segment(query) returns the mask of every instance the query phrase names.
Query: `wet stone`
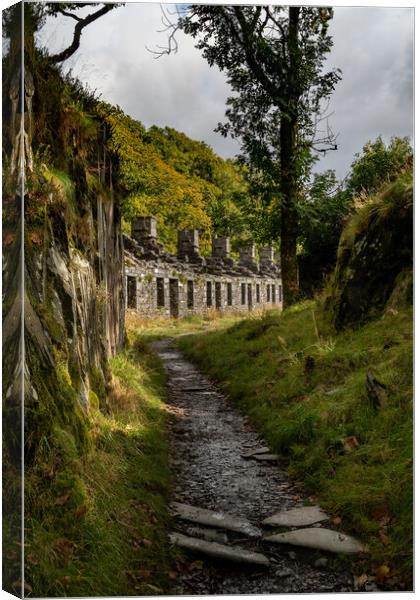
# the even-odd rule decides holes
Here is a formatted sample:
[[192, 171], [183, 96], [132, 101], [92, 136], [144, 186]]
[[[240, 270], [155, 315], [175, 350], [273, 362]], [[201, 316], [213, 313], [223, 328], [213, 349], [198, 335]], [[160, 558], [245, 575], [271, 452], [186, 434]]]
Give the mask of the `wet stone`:
[[260, 454], [266, 454], [270, 452], [270, 448], [267, 447], [267, 446], [263, 446], [265, 447], [258, 448], [245, 453], [241, 455], [243, 459], [244, 458], [250, 458]]
[[292, 577], [294, 574], [293, 570], [289, 568], [285, 568], [281, 569], [278, 569], [275, 573], [276, 577], [281, 578], [283, 578]]
[[264, 525], [271, 526], [294, 527], [300, 527], [314, 524], [328, 519], [328, 515], [317, 506], [309, 506], [307, 507], [302, 507], [280, 512], [266, 519], [261, 523]]
[[328, 566], [328, 559], [324, 557], [321, 557], [314, 562], [314, 566], [317, 568], [324, 568]]
[[224, 544], [228, 543], [228, 536], [222, 531], [214, 529], [207, 528], [193, 527], [187, 527], [185, 532], [191, 537], [197, 537], [202, 538], [208, 541], [212, 541]]
[[207, 387], [182, 387], [179, 389], [183, 392], [197, 392], [204, 393], [202, 392], [210, 393], [214, 393], [209, 389], [208, 385]]
[[279, 456], [276, 454], [255, 454], [251, 457], [256, 460], [261, 461], [275, 462], [279, 460]]
[[268, 567], [270, 563], [269, 559], [260, 553], [252, 552], [236, 546], [230, 546], [189, 537], [179, 533], [172, 533], [170, 536], [171, 543], [185, 549], [212, 557], [217, 559], [226, 560], [238, 563], [242, 563], [260, 566]]
[[307, 529], [300, 529], [284, 533], [267, 536], [262, 539], [267, 542], [274, 543], [288, 544], [338, 553], [349, 554], [355, 554], [363, 552], [364, 548], [358, 540], [340, 532], [330, 530], [321, 528], [309, 528]]
[[261, 531], [252, 525], [249, 521], [227, 514], [222, 513], [217, 511], [213, 511], [176, 502], [172, 502], [171, 507], [175, 515], [181, 519], [204, 525], [226, 529], [252, 537], [261, 537]]

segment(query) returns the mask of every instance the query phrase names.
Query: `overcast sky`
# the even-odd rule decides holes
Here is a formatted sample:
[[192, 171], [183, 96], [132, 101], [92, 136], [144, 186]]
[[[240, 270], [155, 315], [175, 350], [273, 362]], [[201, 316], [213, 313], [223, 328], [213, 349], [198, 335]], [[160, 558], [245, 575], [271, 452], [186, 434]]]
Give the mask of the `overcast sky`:
[[[110, 12], [84, 30], [80, 50], [63, 65], [65, 70], [71, 68], [74, 74], [99, 92], [104, 100], [118, 105], [127, 113], [147, 125], [171, 126], [186, 133], [191, 138], [208, 142], [222, 157], [232, 157], [239, 151], [235, 140], [226, 139], [213, 131], [219, 121], [224, 121], [225, 101], [230, 92], [224, 76], [216, 67], [211, 68], [194, 47], [192, 39], [180, 33], [178, 37], [179, 53], [157, 59], [144, 47], [155, 48], [166, 43], [166, 35], [157, 31], [162, 28], [160, 4], [127, 4]], [[327, 60], [327, 66], [342, 68], [344, 78], [337, 86], [330, 103], [330, 110], [334, 112], [329, 121], [338, 137], [339, 149], [320, 159], [316, 170], [335, 169], [339, 177], [345, 177], [356, 152], [360, 151], [365, 142], [380, 135], [387, 141], [394, 135], [413, 137], [413, 48], [414, 10], [410, 8], [336, 7], [330, 30], [334, 41], [334, 47]], [[49, 20], [41, 33], [41, 42], [54, 52], [65, 47], [71, 38], [74, 21], [61, 17]]]

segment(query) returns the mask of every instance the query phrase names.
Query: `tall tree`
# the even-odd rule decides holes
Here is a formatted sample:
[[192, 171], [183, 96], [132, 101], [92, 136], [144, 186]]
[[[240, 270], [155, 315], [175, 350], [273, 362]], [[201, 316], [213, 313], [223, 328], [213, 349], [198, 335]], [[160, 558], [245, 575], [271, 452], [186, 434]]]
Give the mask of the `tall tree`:
[[321, 149], [314, 142], [314, 133], [323, 100], [329, 97], [340, 78], [340, 71], [322, 72], [324, 59], [333, 44], [327, 33], [329, 21], [332, 17], [332, 10], [306, 7], [254, 6], [205, 6], [193, 5], [180, 19], [178, 26], [197, 40], [196, 46], [200, 49], [210, 65], [216, 65], [227, 73], [228, 81], [236, 95], [228, 99], [227, 123], [218, 127], [225, 135], [230, 134], [241, 139], [243, 152], [252, 169], [259, 171], [279, 207], [271, 213], [280, 215], [280, 223], [275, 222], [281, 245], [281, 260], [285, 305], [291, 304], [298, 297], [298, 280], [296, 251], [298, 232], [298, 210], [299, 185], [310, 160], [311, 148], [323, 151], [335, 147], [329, 135], [323, 136]]

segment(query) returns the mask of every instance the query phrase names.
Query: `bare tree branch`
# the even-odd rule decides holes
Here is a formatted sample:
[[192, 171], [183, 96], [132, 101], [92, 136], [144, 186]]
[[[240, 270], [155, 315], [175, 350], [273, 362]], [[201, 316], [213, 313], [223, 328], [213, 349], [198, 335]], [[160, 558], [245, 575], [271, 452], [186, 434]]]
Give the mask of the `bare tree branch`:
[[63, 8], [59, 7], [57, 8], [57, 12], [58, 12], [64, 16], [69, 17], [75, 20], [80, 22], [83, 19], [75, 14], [64, 10]]
[[147, 46], [145, 46], [146, 50], [152, 54], [157, 58], [174, 53], [176, 54], [178, 50], [178, 42], [176, 38], [176, 35], [179, 30], [179, 24], [173, 22], [170, 17], [176, 14], [179, 16], [179, 10], [172, 12], [160, 5], [161, 11], [162, 12], [161, 21], [164, 26], [165, 27], [157, 32], [160, 33], [170, 32], [167, 38], [167, 45], [163, 46], [157, 45], [158, 50], [151, 49]]
[[[80, 46], [81, 35], [84, 28], [96, 20], [109, 12], [117, 5], [114, 4], [105, 4], [101, 9], [83, 18], [76, 17], [76, 15], [72, 16], [78, 21], [74, 30], [72, 43], [64, 50], [59, 53], [49, 57], [49, 62], [56, 63], [63, 62], [75, 53]], [[71, 16], [68, 12], [66, 16]], [[64, 14], [61, 9], [61, 14]]]

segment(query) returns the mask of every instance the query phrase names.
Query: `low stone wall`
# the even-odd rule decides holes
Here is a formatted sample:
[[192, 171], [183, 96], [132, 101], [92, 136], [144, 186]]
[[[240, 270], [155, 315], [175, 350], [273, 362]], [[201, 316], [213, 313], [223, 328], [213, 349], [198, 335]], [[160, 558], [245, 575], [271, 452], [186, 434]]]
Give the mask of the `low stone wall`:
[[282, 307], [282, 282], [279, 268], [273, 261], [272, 249], [265, 248], [260, 251], [260, 265], [255, 260], [255, 248], [252, 244], [243, 250], [239, 263], [234, 262], [229, 256], [229, 238], [216, 238], [213, 242], [213, 252], [211, 257], [200, 257], [198, 250], [198, 233], [194, 231], [180, 232], [178, 256], [167, 254], [156, 240], [156, 223], [154, 219], [146, 217], [135, 221], [132, 228], [132, 238], [125, 237], [124, 242], [125, 251], [126, 289], [127, 308], [135, 310], [143, 317], [184, 317], [190, 315], [204, 315], [209, 311], [218, 310], [222, 312], [246, 312], [267, 307]]

